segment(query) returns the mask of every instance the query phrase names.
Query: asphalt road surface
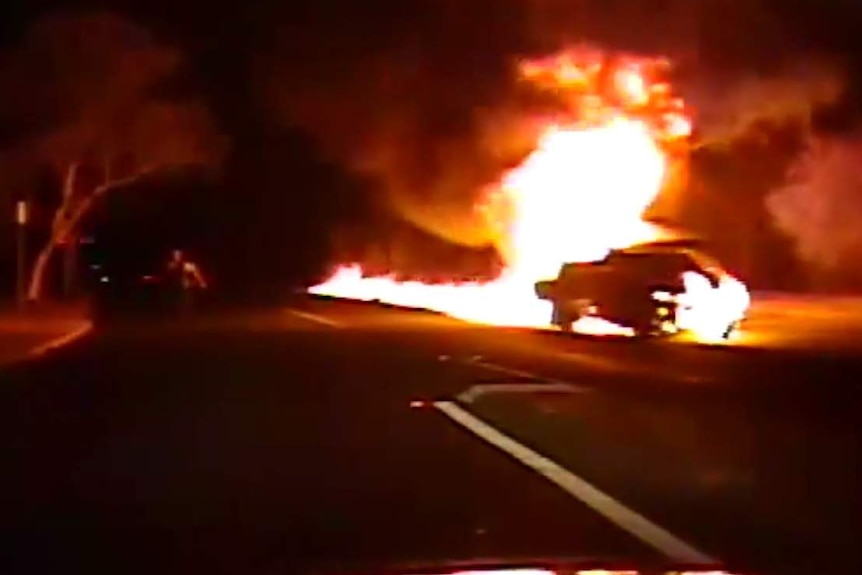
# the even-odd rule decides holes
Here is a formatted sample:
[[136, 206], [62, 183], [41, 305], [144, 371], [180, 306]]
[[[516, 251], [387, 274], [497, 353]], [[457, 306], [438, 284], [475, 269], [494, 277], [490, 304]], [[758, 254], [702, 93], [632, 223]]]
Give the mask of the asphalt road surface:
[[538, 332], [467, 325], [438, 316], [364, 304], [301, 298], [286, 307], [211, 315], [184, 323], [108, 325], [40, 360], [5, 369], [0, 376], [0, 450], [4, 461], [0, 492], [0, 573], [258, 573], [337, 572], [359, 566], [483, 558], [569, 558], [650, 565], [672, 561], [721, 562], [740, 571], [760, 573], [861, 573], [860, 431], [862, 362], [849, 352], [830, 354], [742, 345], [711, 348], [662, 342], [603, 341]]

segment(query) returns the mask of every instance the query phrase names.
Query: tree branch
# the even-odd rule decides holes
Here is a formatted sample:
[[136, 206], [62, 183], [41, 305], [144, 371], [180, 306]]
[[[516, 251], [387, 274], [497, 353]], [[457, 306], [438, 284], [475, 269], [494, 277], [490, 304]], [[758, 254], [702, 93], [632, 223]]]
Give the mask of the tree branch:
[[55, 211], [51, 226], [52, 234], [57, 234], [60, 229], [62, 229], [67, 214], [71, 204], [71, 200], [77, 177], [77, 174], [80, 163], [76, 161], [69, 164], [65, 173], [60, 206]]
[[75, 161], [68, 166], [64, 180], [63, 189], [63, 195], [64, 201], [73, 195], [76, 182], [77, 173], [81, 162]]
[[75, 209], [65, 221], [65, 226], [57, 239], [62, 239], [68, 236], [91, 207], [97, 198], [112, 190], [125, 187], [135, 183], [158, 170], [159, 166], [154, 165], [143, 168], [135, 173], [126, 177], [104, 182], [104, 183], [98, 186], [86, 197], [79, 202]]
[[147, 166], [126, 177], [113, 180], [107, 180], [102, 184], [95, 188], [89, 197], [93, 198], [114, 189], [125, 187], [134, 183], [157, 171], [161, 167], [156, 165]]

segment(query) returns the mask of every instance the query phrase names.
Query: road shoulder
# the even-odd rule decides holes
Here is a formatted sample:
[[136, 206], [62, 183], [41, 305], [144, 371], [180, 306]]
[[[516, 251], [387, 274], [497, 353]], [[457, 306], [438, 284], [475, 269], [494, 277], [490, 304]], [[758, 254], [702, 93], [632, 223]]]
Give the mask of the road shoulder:
[[83, 311], [75, 309], [63, 309], [37, 312], [21, 312], [6, 310], [0, 311], [0, 368], [45, 355], [55, 349], [69, 344], [90, 332], [92, 324]]

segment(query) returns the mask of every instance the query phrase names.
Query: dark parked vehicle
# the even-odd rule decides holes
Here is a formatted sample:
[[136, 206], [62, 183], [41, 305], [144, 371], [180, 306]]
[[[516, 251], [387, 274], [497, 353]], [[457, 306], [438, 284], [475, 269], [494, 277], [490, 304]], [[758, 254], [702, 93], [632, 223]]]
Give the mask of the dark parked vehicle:
[[169, 257], [159, 258], [155, 257], [147, 261], [121, 262], [117, 261], [96, 266], [92, 280], [96, 316], [101, 319], [133, 317], [143, 319], [153, 319], [174, 317], [191, 312], [201, 290], [207, 287], [197, 266], [178, 250], [174, 250]]
[[95, 314], [98, 319], [121, 317], [147, 317], [154, 318], [162, 316], [171, 310], [170, 292], [163, 276], [158, 269], [129, 268], [117, 265], [100, 267], [93, 280], [93, 301]]

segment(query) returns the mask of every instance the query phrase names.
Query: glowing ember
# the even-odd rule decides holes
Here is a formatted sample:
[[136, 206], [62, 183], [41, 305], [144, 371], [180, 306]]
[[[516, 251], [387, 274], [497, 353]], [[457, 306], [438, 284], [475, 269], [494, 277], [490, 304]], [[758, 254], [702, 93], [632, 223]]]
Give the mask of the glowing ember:
[[[589, 50], [570, 50], [548, 58], [523, 62], [518, 72], [539, 89], [548, 89], [562, 98], [563, 110], [548, 126], [523, 164], [505, 174], [476, 208], [499, 234], [498, 246], [507, 265], [501, 277], [491, 283], [430, 285], [419, 282], [399, 282], [387, 277], [365, 278], [359, 266], [343, 266], [326, 282], [311, 289], [312, 293], [432, 309], [465, 320], [500, 325], [525, 326], [547, 326], [551, 316], [550, 303], [536, 298], [533, 285], [537, 280], [554, 277], [563, 263], [599, 260], [610, 250], [657, 237], [655, 229], [640, 219], [662, 188], [672, 156], [670, 143], [684, 142], [692, 128], [681, 101], [673, 97], [669, 86], [656, 78], [665, 65], [664, 61], [633, 58], [610, 58]], [[620, 333], [620, 327], [592, 318], [578, 326], [594, 333]], [[715, 300], [721, 290], [704, 291], [696, 281], [692, 300]], [[689, 324], [717, 323], [691, 312], [686, 318]]]

